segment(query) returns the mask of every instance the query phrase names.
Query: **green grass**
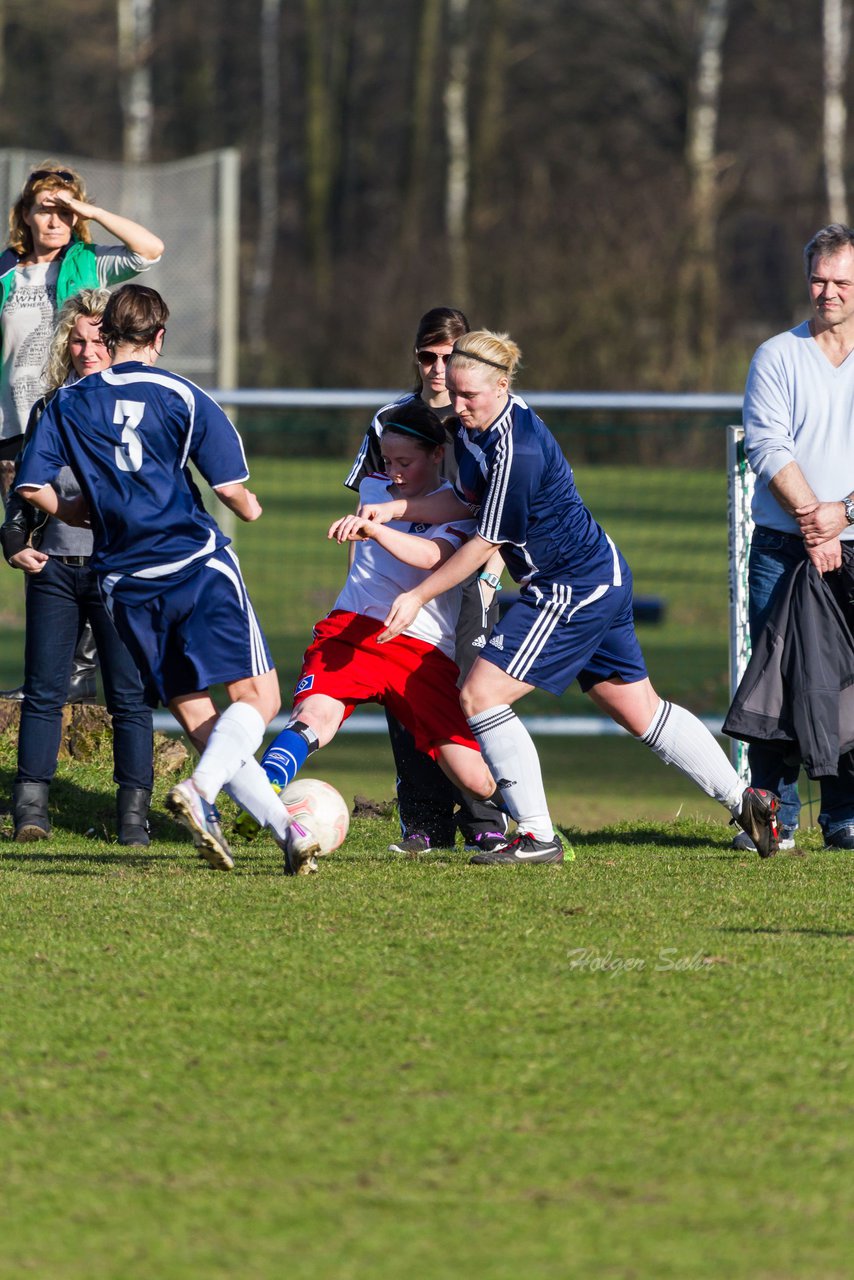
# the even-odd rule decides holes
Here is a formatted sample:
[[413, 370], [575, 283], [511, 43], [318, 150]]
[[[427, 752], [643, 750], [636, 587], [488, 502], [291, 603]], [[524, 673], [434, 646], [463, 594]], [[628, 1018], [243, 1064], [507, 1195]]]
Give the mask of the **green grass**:
[[[572, 1280], [836, 1280], [851, 1274], [851, 855], [822, 851], [812, 830], [798, 854], [765, 861], [733, 854], [723, 820], [635, 818], [568, 832], [578, 857], [564, 868], [471, 869], [461, 848], [411, 861], [384, 851], [395, 830], [391, 819], [358, 820], [345, 845], [312, 879], [287, 880], [269, 838], [236, 847], [236, 873], [213, 874], [161, 812], [169, 775], [159, 777], [153, 845], [128, 851], [83, 831], [109, 832], [112, 790], [106, 746], [91, 763], [63, 763], [54, 789], [55, 838], [37, 846], [0, 842], [0, 1059], [3, 1077], [0, 1277], [99, 1280], [293, 1277], [297, 1280], [384, 1280], [388, 1277]], [[370, 774], [365, 739], [341, 739], [318, 758], [315, 773], [369, 790], [384, 773]], [[597, 743], [621, 771], [631, 742]], [[14, 739], [0, 740], [0, 768], [11, 779]], [[567, 768], [551, 739], [542, 748], [548, 767]], [[567, 803], [587, 786], [583, 769], [562, 794]], [[599, 782], [599, 801], [625, 785], [614, 775]]]

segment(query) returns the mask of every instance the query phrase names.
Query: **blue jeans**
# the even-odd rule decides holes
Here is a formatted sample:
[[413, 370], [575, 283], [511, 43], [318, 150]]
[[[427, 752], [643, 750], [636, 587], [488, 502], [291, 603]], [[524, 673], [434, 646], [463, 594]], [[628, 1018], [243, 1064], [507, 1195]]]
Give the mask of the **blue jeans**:
[[[782, 586], [789, 574], [806, 556], [801, 537], [758, 526], [753, 532], [748, 569], [749, 596], [748, 613], [751, 641], [755, 644], [763, 630], [775, 602], [778, 588]], [[752, 784], [775, 791], [781, 798], [780, 823], [786, 835], [797, 827], [800, 807], [797, 785], [800, 769], [800, 761], [791, 762], [776, 748], [770, 745], [750, 744], [748, 754]], [[854, 751], [840, 757], [838, 776], [820, 778], [821, 808], [818, 821], [826, 836], [845, 827], [854, 826]]]
[[17, 781], [50, 782], [54, 776], [61, 738], [62, 714], [77, 643], [86, 620], [91, 622], [101, 669], [107, 708], [113, 720], [114, 780], [119, 787], [151, 790], [153, 782], [153, 743], [152, 712], [144, 702], [140, 676], [101, 599], [96, 577], [86, 565], [67, 564], [52, 555], [38, 574], [27, 576], [24, 695], [20, 720]]

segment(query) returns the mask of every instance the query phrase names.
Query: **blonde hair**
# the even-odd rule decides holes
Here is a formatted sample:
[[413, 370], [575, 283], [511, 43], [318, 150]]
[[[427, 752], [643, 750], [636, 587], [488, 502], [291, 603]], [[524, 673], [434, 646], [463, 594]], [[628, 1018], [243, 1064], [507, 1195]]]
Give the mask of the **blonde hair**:
[[[47, 160], [34, 168], [24, 185], [20, 196], [9, 212], [9, 247], [20, 255], [29, 254], [33, 248], [32, 232], [22, 216], [31, 210], [39, 195], [44, 191], [67, 190], [78, 200], [88, 202], [84, 181], [76, 171], [53, 160]], [[72, 233], [72, 237], [90, 244], [92, 239], [88, 221], [78, 218]]]
[[45, 367], [45, 379], [44, 394], [50, 394], [66, 382], [73, 368], [70, 353], [70, 339], [76, 320], [81, 316], [94, 320], [101, 320], [110, 297], [109, 290], [94, 288], [83, 290], [67, 299], [59, 311]]
[[508, 334], [484, 330], [475, 330], [459, 337], [454, 344], [450, 359], [464, 367], [486, 367], [494, 372], [494, 382], [503, 375], [511, 385], [516, 371], [521, 361], [521, 350]]

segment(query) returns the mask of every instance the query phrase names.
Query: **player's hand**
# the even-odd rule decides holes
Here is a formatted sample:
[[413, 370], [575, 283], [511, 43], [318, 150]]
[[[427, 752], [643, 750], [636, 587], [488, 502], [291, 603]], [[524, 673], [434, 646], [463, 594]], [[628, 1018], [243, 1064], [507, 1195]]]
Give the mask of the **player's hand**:
[[413, 623], [423, 603], [414, 590], [397, 595], [384, 621], [384, 630], [377, 635], [377, 643], [384, 643], [398, 636]]
[[836, 537], [847, 525], [844, 504], [840, 501], [833, 502], [819, 502], [795, 508], [794, 514], [804, 538], [806, 547], [815, 547]]
[[839, 538], [833, 538], [816, 546], [806, 546], [806, 552], [809, 559], [816, 569], [821, 575], [839, 569], [842, 564], [842, 548]]
[[335, 540], [339, 543], [369, 539], [370, 535], [368, 531], [371, 521], [358, 515], [348, 514], [333, 523], [330, 527], [327, 535], [330, 540]]
[[41, 202], [45, 208], [66, 208], [77, 216], [87, 217], [91, 216], [90, 210], [94, 207], [76, 198], [67, 188], [59, 188], [45, 193]]
[[263, 514], [263, 509], [255, 493], [247, 489], [244, 491], [245, 503], [242, 510], [238, 511], [239, 517], [246, 522], [252, 522], [258, 519]]
[[9, 565], [31, 575], [38, 574], [43, 568], [48, 559], [48, 555], [31, 547], [27, 547], [11, 556], [9, 560]]

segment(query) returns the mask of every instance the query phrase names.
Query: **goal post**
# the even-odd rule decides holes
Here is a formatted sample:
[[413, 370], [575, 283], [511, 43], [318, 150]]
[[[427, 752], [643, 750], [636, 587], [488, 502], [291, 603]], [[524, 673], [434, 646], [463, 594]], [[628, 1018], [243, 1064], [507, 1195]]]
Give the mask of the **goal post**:
[[[727, 430], [729, 608], [729, 661], [730, 695], [734, 695], [751, 655], [751, 646], [748, 622], [748, 561], [752, 529], [751, 503], [754, 485], [754, 477], [748, 466], [744, 449], [744, 431], [741, 425], [732, 425]], [[746, 781], [749, 776], [746, 743], [733, 739], [730, 746], [733, 762], [740, 777]]]

